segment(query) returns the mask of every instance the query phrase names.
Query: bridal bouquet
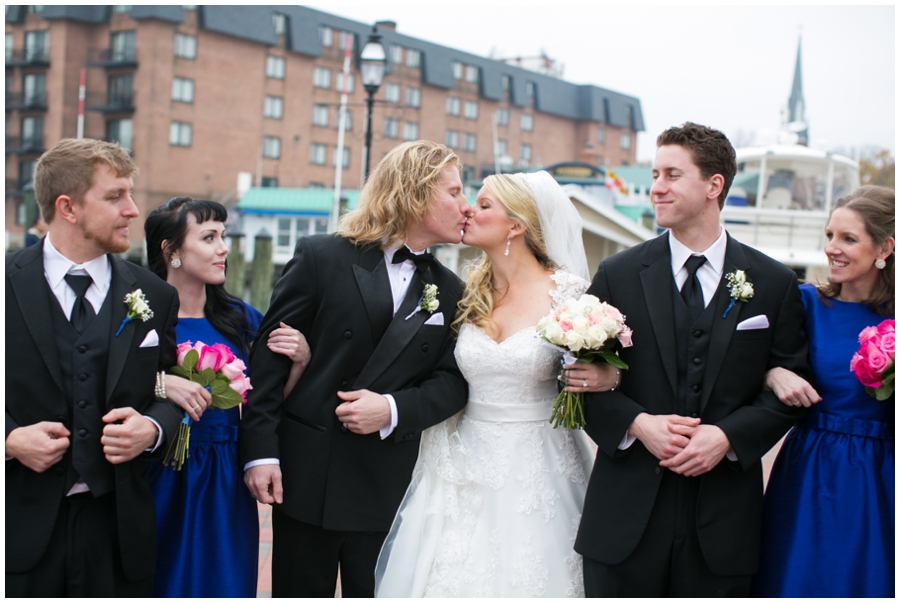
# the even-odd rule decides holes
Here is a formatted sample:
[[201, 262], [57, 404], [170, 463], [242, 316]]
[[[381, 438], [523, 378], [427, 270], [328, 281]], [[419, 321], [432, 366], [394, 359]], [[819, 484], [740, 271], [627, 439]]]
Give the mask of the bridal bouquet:
[[888, 319], [875, 326], [866, 327], [859, 335], [860, 348], [853, 356], [850, 363], [850, 370], [855, 373], [857, 378], [865, 387], [867, 393], [880, 401], [885, 400], [892, 396], [894, 391], [895, 329], [895, 320]]
[[[223, 409], [232, 408], [246, 402], [246, 392], [251, 389], [250, 381], [245, 372], [246, 367], [243, 361], [235, 356], [229, 347], [221, 343], [207, 345], [199, 341], [193, 345], [188, 341], [177, 346], [177, 365], [171, 369], [171, 373], [200, 384], [212, 394], [211, 407]], [[180, 470], [189, 455], [189, 443], [192, 420], [186, 412], [176, 435], [169, 447], [163, 462], [172, 465], [176, 470]]]
[[[591, 362], [599, 358], [620, 369], [627, 369], [628, 365], [617, 356], [616, 349], [631, 346], [632, 330], [625, 325], [625, 316], [615, 307], [599, 300], [596, 296], [584, 294], [578, 299], [570, 298], [539, 321], [536, 331], [544, 340], [563, 353], [563, 360], [566, 365], [576, 362]], [[581, 429], [585, 426], [583, 399], [582, 393], [570, 393], [563, 388], [553, 405], [550, 421], [555, 429], [562, 424], [566, 430]]]

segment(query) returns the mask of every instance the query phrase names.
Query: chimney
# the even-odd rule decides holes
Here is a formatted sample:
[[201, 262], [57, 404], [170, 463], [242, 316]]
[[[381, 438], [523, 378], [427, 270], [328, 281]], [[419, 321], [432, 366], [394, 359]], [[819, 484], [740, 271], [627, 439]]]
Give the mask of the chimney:
[[394, 21], [384, 20], [386, 21], [377, 21], [374, 26], [380, 30], [385, 30], [396, 31], [396, 22]]

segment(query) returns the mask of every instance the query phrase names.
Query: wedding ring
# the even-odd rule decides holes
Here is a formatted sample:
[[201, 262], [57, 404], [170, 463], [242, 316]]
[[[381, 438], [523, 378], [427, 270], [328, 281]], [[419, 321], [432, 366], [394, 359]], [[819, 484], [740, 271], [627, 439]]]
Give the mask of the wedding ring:
[[587, 384], [585, 379], [583, 379], [582, 382], [582, 387], [585, 388], [587, 387]]

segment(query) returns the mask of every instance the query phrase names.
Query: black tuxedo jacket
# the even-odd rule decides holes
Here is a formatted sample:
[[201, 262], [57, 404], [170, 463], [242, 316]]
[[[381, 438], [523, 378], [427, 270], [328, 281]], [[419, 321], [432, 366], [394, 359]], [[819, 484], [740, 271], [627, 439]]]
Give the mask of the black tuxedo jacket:
[[[811, 381], [804, 324], [805, 316], [794, 273], [788, 268], [728, 236], [722, 281], [712, 301], [715, 316], [701, 398], [701, 422], [719, 426], [728, 437], [738, 461], [723, 460], [711, 471], [695, 479], [701, 480], [696, 512], [697, 531], [706, 562], [717, 575], [742, 575], [754, 573], [758, 566], [763, 491], [761, 458], [804, 412], [781, 403], [772, 392], [761, 391], [766, 370], [778, 366], [790, 369]], [[600, 447], [589, 485], [575, 550], [588, 557], [609, 565], [621, 563], [637, 546], [653, 509], [664, 469], [639, 440], [625, 451], [616, 449], [637, 414], [678, 414], [676, 345], [671, 258], [667, 234], [619, 253], [601, 263], [588, 292], [621, 309], [633, 331], [633, 347], [622, 350], [620, 356], [629, 366], [617, 391], [590, 395], [586, 399], [587, 432]], [[742, 269], [754, 288], [754, 295], [747, 303], [737, 302], [723, 319], [731, 298], [723, 275]], [[757, 315], [767, 316], [769, 328], [736, 331], [738, 323]]]
[[[251, 389], [240, 430], [241, 463], [264, 458], [280, 458], [284, 489], [283, 512], [296, 519], [332, 530], [387, 532], [408, 485], [417, 456], [421, 431], [455, 414], [464, 407], [468, 390], [454, 360], [455, 339], [450, 328], [463, 285], [453, 272], [435, 262], [412, 282], [399, 310], [393, 317], [393, 299], [383, 253], [377, 246], [357, 247], [339, 236], [321, 235], [301, 239], [275, 290], [250, 359]], [[394, 396], [400, 422], [391, 436], [381, 441], [379, 434], [359, 435], [342, 429], [334, 411], [341, 402], [335, 392], [364, 389]], [[283, 322], [303, 332], [312, 350], [311, 360], [294, 390], [284, 399], [282, 391], [292, 363], [286, 356], [272, 353], [264, 343], [270, 331]], [[407, 319], [419, 303], [425, 284], [436, 284], [444, 326], [424, 324], [432, 315], [422, 310]]]
[[[181, 414], [172, 402], [154, 398], [155, 373], [175, 365], [175, 324], [177, 320], [178, 300], [176, 290], [145, 269], [110, 255], [112, 274], [110, 289], [113, 331], [109, 335], [109, 350], [104, 414], [113, 408], [129, 406], [155, 419], [167, 435], [175, 433]], [[43, 242], [6, 256], [6, 437], [15, 428], [44, 421], [61, 422], [72, 432], [69, 405], [65, 399], [59, 360], [52, 326], [51, 303], [57, 303], [43, 276]], [[67, 454], [64, 460], [42, 473], [35, 473], [14, 459], [6, 462], [6, 572], [22, 573], [31, 570], [44, 554], [57, 518], [58, 509], [66, 494], [65, 487]], [[115, 489], [121, 558], [125, 576], [133, 581], [153, 576], [156, 560], [155, 514], [147, 468], [151, 455], [143, 454], [129, 462], [115, 466]], [[143, 291], [155, 315], [146, 323], [138, 320], [128, 323], [117, 338], [113, 335], [127, 315], [125, 295], [139, 288]], [[159, 346], [139, 348], [152, 328], [159, 336]], [[165, 442], [153, 456], [165, 452]]]

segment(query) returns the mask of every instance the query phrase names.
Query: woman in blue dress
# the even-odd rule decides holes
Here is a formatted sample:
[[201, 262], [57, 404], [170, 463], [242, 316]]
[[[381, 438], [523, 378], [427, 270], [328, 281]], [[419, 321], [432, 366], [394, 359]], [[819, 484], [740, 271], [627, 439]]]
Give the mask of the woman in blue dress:
[[859, 347], [859, 332], [894, 316], [894, 190], [878, 187], [864, 187], [837, 201], [826, 228], [829, 280], [824, 286], [801, 285], [801, 293], [807, 316], [810, 358], [817, 389], [792, 373], [775, 369], [767, 377], [767, 385], [786, 403], [811, 407], [810, 412], [789, 433], [776, 459], [765, 494], [763, 545], [760, 570], [754, 581], [753, 595], [765, 597], [894, 597], [894, 397], [881, 402], [868, 394], [849, 367], [851, 358]]
[[[240, 406], [225, 410], [208, 407], [211, 395], [197, 384], [173, 375], [165, 375], [166, 396], [181, 406], [192, 419], [189, 454], [180, 472], [159, 463], [151, 464], [150, 473], [157, 517], [158, 553], [153, 595], [160, 597], [252, 597], [256, 596], [259, 537], [257, 504], [243, 484], [243, 469], [239, 466], [237, 441]], [[153, 210], [146, 218], [145, 229], [150, 269], [178, 290], [180, 306], [176, 334], [176, 342], [224, 343], [247, 365], [250, 348], [263, 314], [224, 291], [225, 265], [228, 249], [223, 240], [227, 210], [219, 203], [179, 197]], [[308, 348], [298, 331], [286, 327], [273, 331], [267, 343], [272, 350], [290, 356], [294, 361], [293, 383], [308, 360]]]

